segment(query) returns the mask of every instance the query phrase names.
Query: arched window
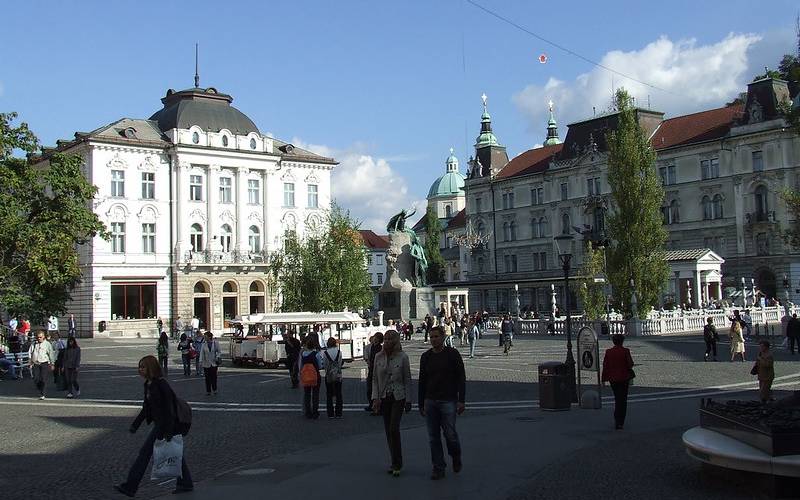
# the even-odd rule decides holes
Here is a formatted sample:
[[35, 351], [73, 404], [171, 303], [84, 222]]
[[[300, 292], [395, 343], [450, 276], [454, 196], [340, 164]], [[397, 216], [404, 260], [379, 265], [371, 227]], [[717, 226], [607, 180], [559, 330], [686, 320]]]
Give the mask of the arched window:
[[250, 148], [252, 149], [256, 149], [256, 145], [257, 146], [255, 138], [251, 138], [250, 141]]
[[713, 218], [713, 208], [711, 200], [708, 196], [703, 196], [702, 200], [703, 216], [703, 220], [709, 220]]
[[509, 225], [509, 236], [510, 236], [509, 240], [511, 241], [515, 241], [516, 239], [516, 223], [512, 221]]
[[476, 230], [477, 234], [482, 235], [484, 231], [484, 223], [479, 221], [476, 227]]
[[208, 289], [205, 283], [201, 281], [199, 281], [194, 285], [193, 289], [194, 293], [198, 294], [207, 293], [208, 293]]
[[713, 215], [715, 219], [719, 219], [723, 218], [723, 202], [721, 194], [716, 194], [713, 199]]
[[232, 281], [228, 281], [224, 283], [223, 288], [223, 293], [233, 293], [237, 292], [238, 288], [236, 283]]
[[249, 287], [249, 308], [251, 314], [260, 313], [265, 312], [265, 289], [264, 284], [260, 281], [252, 281]]
[[549, 229], [549, 225], [546, 217], [542, 217], [539, 221], [540, 231], [540, 236], [543, 237], [547, 237], [550, 233]]
[[198, 144], [199, 142], [199, 135], [196, 131], [192, 133], [192, 141], [194, 144]]
[[222, 251], [227, 253], [231, 251], [232, 231], [231, 227], [227, 224], [224, 224], [221, 228], [221, 235], [220, 240], [222, 248]]
[[535, 218], [534, 217], [531, 221], [531, 230], [532, 238], [537, 238], [541, 237], [541, 231], [540, 227], [539, 220]]
[[679, 206], [677, 200], [670, 201], [669, 210], [669, 214], [670, 224], [678, 223], [680, 219], [679, 214]]
[[223, 147], [228, 147], [229, 143], [229, 140], [227, 136], [223, 134], [222, 139], [222, 143]]
[[563, 215], [562, 213], [562, 235], [566, 235], [570, 234], [570, 225], [571, 227], [570, 221], [570, 217], [568, 213], [564, 213]]
[[204, 250], [203, 231], [203, 227], [199, 224], [196, 223], [191, 226], [190, 237], [190, 243], [193, 251], [197, 252], [201, 252]]
[[260, 232], [257, 226], [250, 226], [249, 230], [248, 237], [249, 248], [251, 252], [260, 252], [261, 248], [261, 243]]
[[262, 282], [258, 281], [253, 281], [249, 286], [249, 291], [252, 292], [263, 292], [264, 290], [264, 286]]
[[766, 220], [768, 211], [767, 189], [764, 185], [759, 185], [756, 189], [754, 193], [755, 201], [755, 209], [757, 220]]

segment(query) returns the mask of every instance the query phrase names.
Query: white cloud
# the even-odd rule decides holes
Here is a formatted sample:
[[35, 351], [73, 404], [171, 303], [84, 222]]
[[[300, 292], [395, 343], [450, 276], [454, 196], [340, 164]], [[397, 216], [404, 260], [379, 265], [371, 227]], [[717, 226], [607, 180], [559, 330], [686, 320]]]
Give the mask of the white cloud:
[[393, 168], [388, 158], [380, 158], [368, 153], [366, 146], [362, 144], [355, 144], [344, 150], [338, 150], [325, 145], [309, 144], [295, 137], [291, 144], [324, 156], [335, 158], [340, 164], [334, 168], [331, 181], [333, 198], [345, 209], [350, 210], [352, 216], [361, 223], [361, 229], [370, 229], [380, 234], [385, 233], [385, 228], [389, 218], [403, 209], [416, 205], [418, 213], [425, 212], [426, 200], [412, 200], [406, 180]]
[[695, 38], [674, 42], [664, 35], [641, 49], [627, 52], [617, 50], [606, 53], [599, 63], [603, 65], [664, 90], [657, 90], [597, 67], [569, 82], [551, 77], [544, 85], [529, 85], [513, 96], [513, 102], [529, 118], [531, 131], [538, 135], [544, 135], [547, 121], [547, 103], [550, 98], [554, 101], [562, 139], [566, 133], [565, 124], [592, 116], [594, 106], [598, 114], [610, 108], [612, 88], [625, 87], [636, 99], [638, 105], [646, 107], [649, 97], [652, 108], [674, 116], [722, 105], [744, 90], [748, 81], [766, 65], [775, 66], [783, 52], [792, 48], [791, 32], [770, 32], [764, 36], [753, 34], [730, 34], [717, 43], [700, 46]]

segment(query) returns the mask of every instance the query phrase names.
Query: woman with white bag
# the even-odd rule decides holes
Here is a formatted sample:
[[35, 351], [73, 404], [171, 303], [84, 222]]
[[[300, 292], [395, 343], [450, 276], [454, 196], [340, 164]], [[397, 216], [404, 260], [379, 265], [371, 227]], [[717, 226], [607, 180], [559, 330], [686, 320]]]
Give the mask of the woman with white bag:
[[[115, 486], [116, 491], [133, 498], [154, 452], [154, 446], [161, 448], [182, 448], [181, 432], [187, 431], [178, 421], [176, 410], [176, 395], [162, 375], [161, 367], [156, 357], [149, 355], [139, 360], [138, 371], [140, 376], [145, 379], [143, 407], [129, 429], [132, 434], [136, 432], [142, 422], [153, 423], [153, 428], [141, 448], [136, 459], [129, 472], [126, 482]], [[185, 453], [181, 453], [180, 477], [177, 478], [177, 485], [173, 493], [192, 492], [193, 486], [191, 475], [185, 460]], [[154, 461], [154, 468], [162, 466]], [[157, 475], [155, 469], [152, 474]]]

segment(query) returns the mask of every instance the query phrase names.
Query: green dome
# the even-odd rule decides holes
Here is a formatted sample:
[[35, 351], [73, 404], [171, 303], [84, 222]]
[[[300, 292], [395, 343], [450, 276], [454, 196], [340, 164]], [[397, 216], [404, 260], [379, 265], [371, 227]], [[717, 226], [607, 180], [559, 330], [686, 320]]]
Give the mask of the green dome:
[[428, 194], [428, 198], [443, 196], [450, 196], [463, 194], [463, 190], [465, 183], [465, 177], [459, 172], [447, 172], [433, 183]]

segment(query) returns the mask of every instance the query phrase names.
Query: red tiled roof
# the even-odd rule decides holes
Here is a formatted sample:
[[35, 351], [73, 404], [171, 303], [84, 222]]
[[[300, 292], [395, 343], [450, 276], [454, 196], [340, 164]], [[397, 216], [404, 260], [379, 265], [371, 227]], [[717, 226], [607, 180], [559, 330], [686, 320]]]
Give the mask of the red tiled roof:
[[465, 227], [466, 224], [465, 209], [462, 209], [452, 218], [449, 221], [446, 229], [453, 229], [459, 227]]
[[743, 114], [743, 104], [734, 105], [718, 108], [664, 120], [653, 136], [652, 141], [653, 148], [657, 150], [690, 143], [706, 141], [721, 138], [727, 134], [735, 121]]
[[563, 144], [546, 146], [529, 150], [515, 157], [501, 169], [496, 178], [507, 178], [515, 176], [536, 173], [546, 171], [553, 156], [561, 151]]
[[370, 230], [358, 230], [366, 247], [374, 249], [381, 249], [389, 247], [388, 235], [379, 235]]

